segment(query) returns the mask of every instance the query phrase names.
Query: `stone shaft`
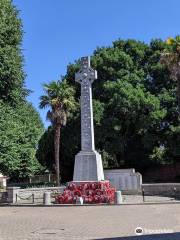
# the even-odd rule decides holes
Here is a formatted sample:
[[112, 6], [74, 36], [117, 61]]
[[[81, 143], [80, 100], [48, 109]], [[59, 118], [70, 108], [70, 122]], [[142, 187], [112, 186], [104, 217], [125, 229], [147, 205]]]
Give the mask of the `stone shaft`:
[[88, 57], [83, 57], [81, 60], [81, 67], [78, 73], [76, 73], [75, 77], [75, 81], [79, 82], [81, 85], [81, 150], [84, 151], [92, 151], [95, 149], [94, 142], [94, 133], [93, 118], [92, 97], [92, 83], [97, 77], [97, 72], [90, 67], [90, 58]]
[[83, 83], [81, 85], [81, 150], [84, 151], [91, 151], [95, 149], [94, 142], [94, 130], [93, 121], [92, 102], [92, 93], [91, 84], [88, 79], [84, 79]]

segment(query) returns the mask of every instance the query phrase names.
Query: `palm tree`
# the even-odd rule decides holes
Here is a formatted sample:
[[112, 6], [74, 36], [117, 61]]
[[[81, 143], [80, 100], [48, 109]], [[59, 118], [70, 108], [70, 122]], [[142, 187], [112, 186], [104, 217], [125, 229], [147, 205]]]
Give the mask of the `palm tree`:
[[177, 82], [177, 93], [178, 103], [178, 107], [179, 117], [180, 115], [180, 36], [176, 36], [175, 38], [168, 38], [166, 42], [168, 47], [164, 51], [161, 56], [160, 61], [160, 62], [166, 66], [167, 66], [168, 70], [169, 70], [171, 79]]
[[39, 107], [42, 109], [47, 107], [51, 109], [47, 112], [47, 118], [51, 123], [54, 129], [54, 145], [55, 159], [56, 177], [56, 182], [58, 187], [60, 184], [60, 176], [59, 159], [60, 143], [60, 139], [61, 127], [66, 125], [67, 119], [67, 118], [70, 113], [75, 107], [74, 91], [73, 87], [69, 86], [66, 80], [62, 80], [64, 81], [53, 81], [48, 84], [43, 84], [43, 89], [44, 87], [45, 95], [40, 96], [40, 102]]

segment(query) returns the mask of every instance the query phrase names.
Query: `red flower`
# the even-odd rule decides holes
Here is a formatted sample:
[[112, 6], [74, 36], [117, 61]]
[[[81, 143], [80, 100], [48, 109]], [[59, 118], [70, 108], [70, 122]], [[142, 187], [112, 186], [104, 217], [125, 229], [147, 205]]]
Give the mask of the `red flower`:
[[78, 185], [77, 188], [78, 190], [82, 191], [83, 189], [83, 185]]
[[103, 191], [99, 189], [96, 189], [95, 192], [95, 194], [101, 196], [99, 195], [103, 194]]
[[74, 193], [75, 196], [79, 196], [80, 197], [82, 195], [80, 190], [75, 190]]
[[88, 183], [85, 183], [84, 186], [84, 190], [87, 190], [89, 187]]
[[94, 191], [92, 190], [88, 190], [87, 189], [86, 194], [92, 196], [94, 195]]
[[76, 185], [74, 183], [70, 182], [68, 186], [69, 191], [70, 190], [74, 190], [76, 187]]
[[94, 191], [97, 187], [95, 183], [92, 183], [91, 186], [91, 187]]

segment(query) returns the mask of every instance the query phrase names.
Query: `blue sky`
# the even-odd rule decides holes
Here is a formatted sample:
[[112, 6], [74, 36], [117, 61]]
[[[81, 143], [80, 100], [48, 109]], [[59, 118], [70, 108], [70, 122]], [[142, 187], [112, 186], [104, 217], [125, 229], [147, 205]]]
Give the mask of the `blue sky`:
[[180, 33], [180, 13], [179, 15], [180, 4], [180, 0], [12, 0], [20, 11], [20, 17], [22, 18], [24, 30], [23, 47], [23, 53], [25, 57], [25, 72], [27, 73], [26, 84], [29, 89], [34, 91], [28, 98], [40, 113], [45, 126], [49, 124], [45, 119], [46, 111], [38, 109], [39, 98], [42, 93], [42, 83], [59, 79], [61, 75], [65, 75], [67, 65], [77, 59], [85, 55], [91, 55], [94, 49], [98, 46], [107, 46], [111, 45], [112, 41], [116, 40], [120, 38], [124, 39], [131, 38], [148, 42], [154, 38], [160, 38], [165, 39], [170, 36], [174, 36]]

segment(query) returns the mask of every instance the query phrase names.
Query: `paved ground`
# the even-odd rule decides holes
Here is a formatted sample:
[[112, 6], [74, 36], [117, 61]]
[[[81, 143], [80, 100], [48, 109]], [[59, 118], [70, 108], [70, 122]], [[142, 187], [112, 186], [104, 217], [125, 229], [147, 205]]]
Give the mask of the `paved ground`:
[[[160, 240], [158, 239], [175, 240], [180, 240], [180, 213], [180, 204], [156, 204], [154, 205], [131, 205], [109, 206], [93, 206], [61, 207], [0, 207], [0, 240], [61, 240], [65, 239], [69, 240], [98, 239], [142, 240], [147, 239]], [[158, 231], [171, 232], [171, 234], [144, 236], [136, 236], [135, 231], [136, 227], [142, 227], [145, 233], [150, 234], [154, 231]]]

